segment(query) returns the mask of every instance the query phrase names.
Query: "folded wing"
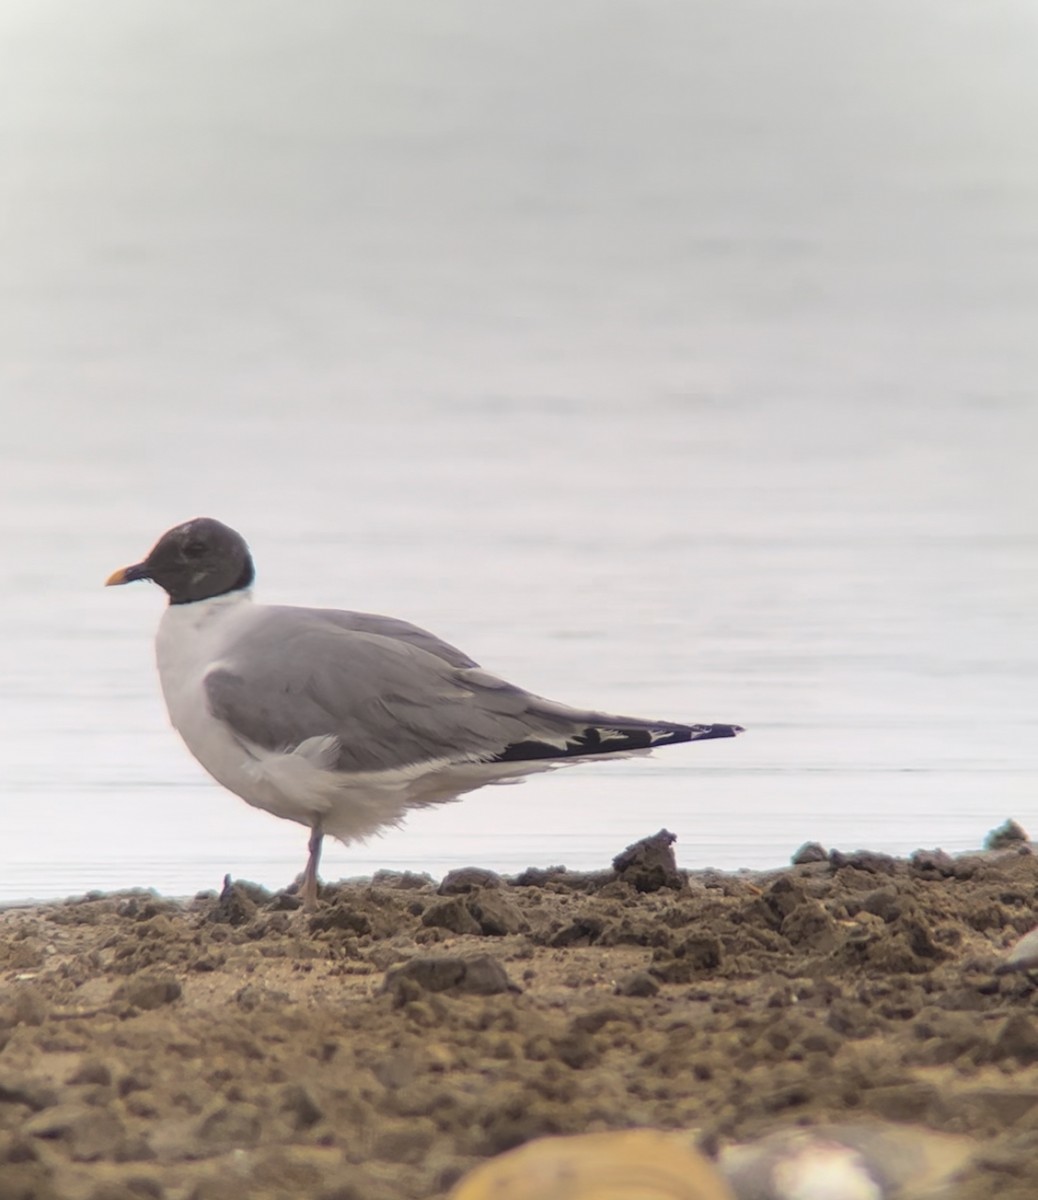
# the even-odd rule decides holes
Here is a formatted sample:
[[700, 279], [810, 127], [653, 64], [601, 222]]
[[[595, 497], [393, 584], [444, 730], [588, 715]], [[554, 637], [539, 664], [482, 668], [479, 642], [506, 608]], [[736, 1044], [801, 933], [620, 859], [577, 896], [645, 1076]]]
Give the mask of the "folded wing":
[[518, 762], [638, 750], [679, 742], [733, 736], [741, 729], [730, 725], [689, 725], [648, 721], [574, 709], [539, 697], [485, 672], [454, 648], [406, 622], [392, 622], [377, 633], [379, 617], [274, 607], [206, 674], [205, 685], [210, 710], [241, 740], [269, 751], [289, 752], [312, 738], [336, 738], [335, 769], [348, 773], [389, 770], [421, 764], [442, 765], [470, 762]]

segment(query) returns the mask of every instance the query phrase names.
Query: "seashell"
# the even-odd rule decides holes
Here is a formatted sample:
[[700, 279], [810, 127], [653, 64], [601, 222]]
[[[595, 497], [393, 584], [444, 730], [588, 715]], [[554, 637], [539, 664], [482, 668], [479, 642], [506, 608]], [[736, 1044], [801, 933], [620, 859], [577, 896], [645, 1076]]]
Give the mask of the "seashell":
[[995, 974], [1003, 974], [1016, 971], [1026, 972], [1038, 969], [1038, 928], [1034, 928], [1024, 935], [1010, 948], [1003, 961], [995, 969]]
[[777, 1131], [755, 1142], [729, 1147], [721, 1153], [719, 1166], [740, 1200], [895, 1200], [940, 1200], [949, 1181], [967, 1162], [977, 1146], [971, 1139], [912, 1127], [876, 1124], [845, 1124]]
[[541, 1138], [485, 1162], [463, 1177], [450, 1194], [450, 1200], [735, 1200], [731, 1190], [708, 1161], [692, 1147], [690, 1134], [672, 1134], [651, 1129]]

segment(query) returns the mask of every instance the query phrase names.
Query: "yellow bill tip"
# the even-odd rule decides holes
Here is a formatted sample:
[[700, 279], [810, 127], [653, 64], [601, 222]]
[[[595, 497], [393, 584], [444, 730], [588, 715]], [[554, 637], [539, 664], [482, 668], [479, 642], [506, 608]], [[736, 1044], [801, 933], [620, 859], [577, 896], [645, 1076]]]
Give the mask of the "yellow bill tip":
[[121, 585], [129, 582], [126, 568], [120, 568], [112, 573], [105, 581], [105, 587], [110, 586]]

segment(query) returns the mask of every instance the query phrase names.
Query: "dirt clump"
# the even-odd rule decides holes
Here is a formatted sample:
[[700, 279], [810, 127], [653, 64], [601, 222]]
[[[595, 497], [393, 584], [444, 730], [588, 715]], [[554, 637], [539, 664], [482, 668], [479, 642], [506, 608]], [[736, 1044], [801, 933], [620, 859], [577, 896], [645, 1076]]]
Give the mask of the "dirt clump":
[[786, 1128], [880, 1120], [978, 1139], [983, 1148], [948, 1194], [950, 1200], [1038, 1196], [1038, 971], [996, 972], [1008, 949], [1038, 923], [1038, 861], [1027, 842], [954, 858], [932, 850], [901, 860], [867, 852], [808, 854], [798, 866], [763, 874], [679, 871], [669, 835], [664, 831], [618, 855], [613, 868], [589, 873], [535, 867], [512, 879], [471, 867], [437, 883], [421, 874], [382, 872], [372, 880], [325, 886], [318, 911], [305, 914], [295, 897], [232, 881], [216, 892], [182, 903], [139, 891], [0, 911], [0, 1195], [32, 1200], [205, 1199], [226, 1196], [436, 1200], [478, 1162], [539, 1137], [646, 1127], [696, 1131], [700, 1144], [721, 1150]]

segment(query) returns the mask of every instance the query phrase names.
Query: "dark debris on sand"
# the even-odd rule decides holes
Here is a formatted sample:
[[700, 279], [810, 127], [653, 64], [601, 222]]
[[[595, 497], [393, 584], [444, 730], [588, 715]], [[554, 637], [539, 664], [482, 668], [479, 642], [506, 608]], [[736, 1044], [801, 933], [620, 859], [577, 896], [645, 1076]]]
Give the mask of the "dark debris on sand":
[[1027, 969], [998, 973], [1007, 949], [1038, 924], [1038, 862], [1026, 840], [956, 858], [931, 850], [903, 860], [866, 852], [810, 853], [800, 865], [764, 874], [679, 871], [674, 862], [673, 836], [663, 831], [617, 855], [613, 868], [591, 873], [534, 868], [511, 880], [473, 867], [437, 884], [424, 876], [383, 872], [373, 881], [326, 886], [317, 913], [299, 912], [294, 896], [229, 881], [221, 891], [182, 904], [146, 893], [104, 896], [0, 912], [0, 1197], [24, 1200], [313, 1196], [397, 1200], [444, 1197], [460, 1174], [482, 1159], [541, 1135], [637, 1126], [699, 1130], [705, 1143], [722, 1146], [796, 1124], [881, 1119], [979, 1138], [983, 1151], [950, 1200], [1022, 1200], [1038, 1193], [1038, 980]]

